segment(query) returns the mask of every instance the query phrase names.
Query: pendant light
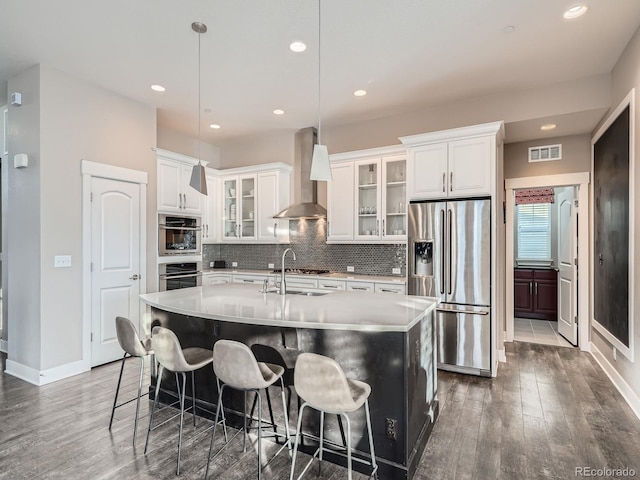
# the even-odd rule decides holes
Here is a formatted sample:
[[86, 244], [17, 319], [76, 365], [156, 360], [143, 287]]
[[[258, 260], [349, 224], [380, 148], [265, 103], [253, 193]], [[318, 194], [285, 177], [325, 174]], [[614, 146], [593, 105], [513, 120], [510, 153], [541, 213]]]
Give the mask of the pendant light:
[[314, 145], [310, 175], [310, 180], [331, 181], [332, 177], [329, 160], [327, 145], [322, 145], [321, 136], [321, 49], [321, 0], [318, 0], [318, 129], [317, 144]]
[[200, 22], [193, 22], [191, 26], [192, 30], [198, 34], [198, 164], [193, 166], [190, 182], [190, 186], [202, 194], [207, 195], [207, 186], [205, 169], [201, 162], [201, 71], [201, 35], [207, 31], [207, 26]]

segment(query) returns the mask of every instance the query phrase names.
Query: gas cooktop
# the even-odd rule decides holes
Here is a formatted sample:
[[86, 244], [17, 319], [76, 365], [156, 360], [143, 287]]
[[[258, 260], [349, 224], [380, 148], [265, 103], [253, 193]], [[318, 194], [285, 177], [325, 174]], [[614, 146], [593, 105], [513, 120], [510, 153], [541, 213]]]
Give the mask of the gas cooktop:
[[[316, 275], [328, 274], [331, 271], [323, 269], [305, 268], [285, 268], [285, 273], [299, 274]], [[273, 273], [281, 273], [282, 269], [278, 268], [273, 270]]]

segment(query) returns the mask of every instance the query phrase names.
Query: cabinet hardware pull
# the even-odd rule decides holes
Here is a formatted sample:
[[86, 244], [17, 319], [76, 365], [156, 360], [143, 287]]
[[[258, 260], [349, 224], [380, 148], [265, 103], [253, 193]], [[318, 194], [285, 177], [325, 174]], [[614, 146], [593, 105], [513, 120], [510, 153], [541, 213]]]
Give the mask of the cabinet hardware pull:
[[443, 172], [442, 177], [442, 192], [444, 193], [446, 190], [445, 186], [446, 178], [446, 172]]
[[137, 280], [141, 277], [138, 276], [138, 274], [135, 274], [130, 277], [129, 278], [133, 280]]
[[385, 219], [383, 219], [382, 222], [382, 236], [385, 236]]
[[274, 237], [277, 238], [277, 222], [278, 221], [274, 222]]
[[366, 291], [367, 289], [366, 287], [362, 287], [352, 286], [351, 289], [353, 290], [357, 290]]
[[321, 285], [321, 288], [331, 288], [336, 289], [339, 287], [335, 285], [323, 285], [325, 284]]
[[529, 282], [529, 285], [530, 289], [529, 287], [530, 293], [530, 297], [533, 293], [532, 290], [532, 286], [533, 282]]
[[380, 232], [379, 227], [380, 222], [379, 219], [376, 219], [376, 235], [377, 237], [380, 233], [378, 232]]
[[381, 292], [394, 293], [399, 293], [399, 290], [389, 289], [380, 288]]
[[535, 294], [537, 297], [538, 293], [538, 282], [535, 282]]
[[450, 191], [454, 190], [453, 189], [453, 172], [450, 172]]

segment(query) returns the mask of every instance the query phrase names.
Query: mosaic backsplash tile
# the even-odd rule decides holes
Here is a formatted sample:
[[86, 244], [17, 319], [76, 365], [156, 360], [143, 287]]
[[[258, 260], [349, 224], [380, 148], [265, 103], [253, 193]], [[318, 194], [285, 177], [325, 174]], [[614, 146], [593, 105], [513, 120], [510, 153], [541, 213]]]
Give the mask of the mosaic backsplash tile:
[[203, 245], [203, 264], [207, 265], [214, 260], [227, 260], [227, 266], [231, 268], [231, 262], [238, 262], [238, 268], [249, 269], [267, 269], [270, 262], [279, 268], [283, 251], [290, 246], [295, 252], [298, 259], [295, 263], [288, 254], [286, 261], [286, 267], [326, 269], [339, 272], [346, 272], [347, 266], [353, 266], [356, 274], [375, 275], [392, 275], [392, 268], [401, 268], [401, 277], [406, 275], [406, 244], [326, 244], [326, 220], [290, 220], [290, 245], [232, 244]]

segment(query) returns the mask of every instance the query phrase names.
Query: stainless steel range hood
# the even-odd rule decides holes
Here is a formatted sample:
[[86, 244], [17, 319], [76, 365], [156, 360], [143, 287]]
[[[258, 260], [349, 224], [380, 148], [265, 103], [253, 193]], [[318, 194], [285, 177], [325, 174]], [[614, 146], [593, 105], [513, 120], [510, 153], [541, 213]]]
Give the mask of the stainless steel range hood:
[[295, 165], [300, 165], [300, 178], [295, 180], [299, 182], [299, 187], [300, 195], [299, 202], [292, 205], [277, 214], [272, 218], [282, 219], [286, 218], [293, 219], [313, 219], [326, 218], [327, 210], [317, 203], [317, 182], [310, 180], [310, 175], [313, 151], [314, 146], [317, 141], [317, 133], [315, 127], [308, 127], [297, 132], [295, 136]]

